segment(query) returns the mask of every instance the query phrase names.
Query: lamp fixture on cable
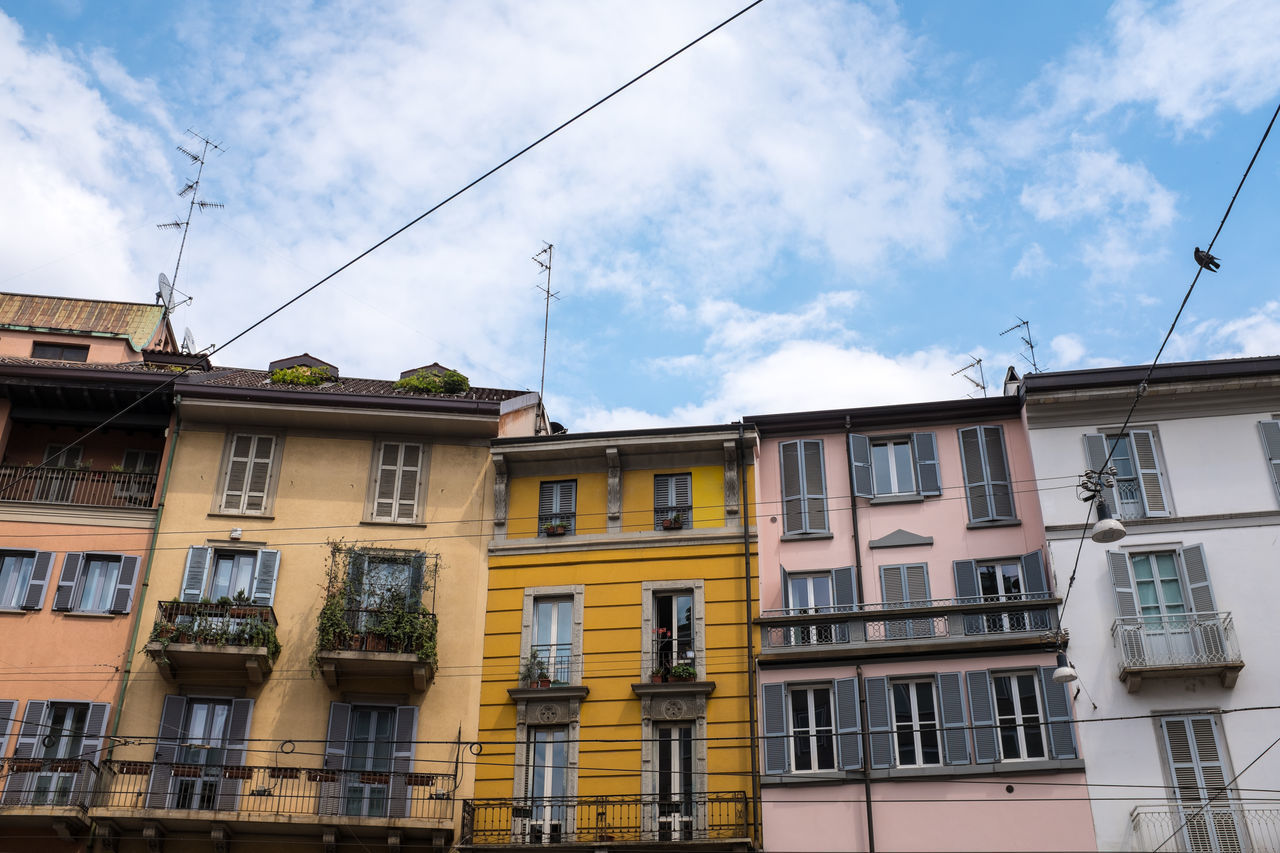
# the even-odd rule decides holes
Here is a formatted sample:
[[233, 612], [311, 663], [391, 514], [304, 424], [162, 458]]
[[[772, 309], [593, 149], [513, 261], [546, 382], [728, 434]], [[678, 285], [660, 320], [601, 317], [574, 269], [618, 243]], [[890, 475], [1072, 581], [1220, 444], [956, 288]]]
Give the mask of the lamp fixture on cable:
[[1090, 538], [1095, 542], [1104, 544], [1114, 542], [1124, 538], [1127, 532], [1121, 522], [1112, 516], [1103, 494], [1104, 489], [1113, 489], [1115, 484], [1116, 468], [1113, 466], [1099, 471], [1087, 470], [1083, 475], [1078, 486], [1078, 495], [1082, 501], [1093, 503], [1098, 518], [1090, 532]]
[[1078, 680], [1078, 675], [1074, 667], [1072, 667], [1065, 652], [1059, 651], [1056, 657], [1056, 662], [1057, 666], [1052, 674], [1052, 678], [1054, 682], [1065, 684]]

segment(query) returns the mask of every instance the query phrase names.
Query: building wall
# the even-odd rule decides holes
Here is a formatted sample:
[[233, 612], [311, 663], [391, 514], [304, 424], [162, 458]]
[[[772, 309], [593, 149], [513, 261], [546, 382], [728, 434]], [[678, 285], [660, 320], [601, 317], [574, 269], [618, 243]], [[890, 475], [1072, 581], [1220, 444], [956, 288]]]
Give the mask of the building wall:
[[89, 351], [87, 361], [91, 363], [112, 363], [139, 362], [143, 360], [142, 353], [134, 350], [125, 339], [121, 338], [49, 333], [7, 331], [0, 335], [0, 356], [9, 356], [27, 358], [32, 357], [32, 345], [37, 342], [89, 347]]

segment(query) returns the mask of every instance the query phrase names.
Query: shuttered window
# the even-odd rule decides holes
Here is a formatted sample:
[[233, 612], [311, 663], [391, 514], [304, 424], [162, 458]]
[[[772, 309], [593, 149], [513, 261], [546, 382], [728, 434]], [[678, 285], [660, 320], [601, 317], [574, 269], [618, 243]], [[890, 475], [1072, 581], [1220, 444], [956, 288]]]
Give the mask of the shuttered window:
[[903, 495], [937, 495], [941, 493], [940, 474], [935, 433], [923, 432], [888, 439], [855, 434], [849, 435], [850, 463], [852, 467], [855, 496], [864, 497]]
[[54, 556], [53, 552], [0, 550], [0, 608], [37, 610], [42, 607]]
[[539, 490], [539, 512], [538, 523], [539, 535], [553, 535], [559, 533], [573, 533], [575, 529], [576, 513], [576, 480], [541, 482]]
[[[244, 767], [253, 706], [253, 699], [205, 699], [167, 694], [162, 708], [153, 764], [145, 800], [147, 809], [189, 809], [234, 811], [238, 807], [241, 791], [240, 774], [222, 772], [222, 768], [239, 768]], [[174, 764], [206, 768], [201, 772], [175, 776]]]
[[267, 511], [268, 497], [272, 477], [277, 438], [270, 435], [232, 434], [228, 440], [224, 479], [220, 507], [220, 512], [236, 514], [263, 514]]
[[424, 448], [419, 443], [388, 442], [379, 443], [377, 450], [377, 461], [371, 517], [375, 521], [412, 522], [419, 520], [419, 500], [423, 470]]
[[[6, 805], [87, 807], [96, 773], [93, 767], [102, 760], [102, 748], [110, 707], [108, 703], [77, 703], [31, 700], [27, 704], [19, 730], [13, 758], [19, 761], [10, 767], [0, 801]], [[26, 770], [28, 758], [36, 760], [33, 769]], [[16, 703], [10, 703], [10, 714], [16, 709]], [[9, 724], [0, 724], [0, 731]]]
[[654, 523], [655, 529], [692, 526], [692, 512], [691, 473], [663, 474], [654, 476]]
[[366, 706], [335, 702], [331, 706], [323, 769], [330, 772], [319, 786], [319, 812], [323, 815], [344, 815], [362, 817], [401, 818], [406, 816], [408, 804], [408, 775], [413, 769], [413, 752], [417, 729], [417, 708], [413, 706]]
[[122, 614], [130, 612], [140, 559], [135, 555], [102, 554], [69, 552], [64, 557], [55, 592], [53, 610]]
[[[887, 611], [908, 607], [928, 607], [930, 602], [928, 570], [926, 564], [880, 566], [883, 609]], [[935, 635], [934, 616], [919, 616], [914, 618], [887, 620], [883, 623], [884, 639], [900, 639], [916, 637], [929, 637]]]
[[1150, 517], [1166, 517], [1171, 515], [1167, 487], [1159, 459], [1157, 435], [1151, 429], [1135, 429], [1122, 435], [1091, 434], [1084, 437], [1087, 464], [1090, 470], [1100, 470], [1105, 460], [1108, 468], [1115, 467], [1114, 484], [1104, 489], [1103, 495], [1115, 516], [1125, 519], [1134, 519]]
[[958, 430], [970, 523], [1008, 521], [1016, 519], [1009, 468], [1001, 425], [968, 427]]
[[240, 551], [216, 550], [202, 546], [189, 547], [181, 597], [184, 602], [197, 602], [205, 598], [215, 601], [224, 597], [235, 599], [248, 596], [254, 605], [272, 606], [281, 557], [280, 551], [269, 549]]
[[1264, 455], [1267, 460], [1268, 470], [1278, 498], [1280, 498], [1280, 421], [1272, 420], [1266, 420], [1258, 423], [1263, 446]]
[[1231, 774], [1227, 766], [1219, 717], [1207, 715], [1163, 717], [1161, 723], [1166, 758], [1173, 783], [1173, 799], [1178, 804], [1181, 819], [1185, 824], [1180, 831], [1184, 842], [1180, 848], [1199, 853], [1235, 853], [1248, 849], [1241, 832], [1237, 795], [1226, 786]]
[[783, 501], [784, 534], [825, 532], [829, 530], [827, 516], [823, 443], [821, 439], [784, 442], [780, 445]]

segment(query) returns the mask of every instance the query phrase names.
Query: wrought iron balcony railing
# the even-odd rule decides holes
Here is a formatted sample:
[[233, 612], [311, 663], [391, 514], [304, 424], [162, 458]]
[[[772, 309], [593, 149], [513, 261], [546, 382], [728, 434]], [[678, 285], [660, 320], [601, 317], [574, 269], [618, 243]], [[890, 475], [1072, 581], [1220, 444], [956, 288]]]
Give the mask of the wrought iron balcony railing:
[[8, 806], [87, 809], [98, 779], [98, 765], [87, 759], [39, 759], [0, 758], [0, 775], [4, 778], [3, 791], [0, 795], [0, 813]]
[[1168, 804], [1135, 807], [1131, 812], [1132, 838], [1131, 850], [1158, 850], [1162, 853], [1261, 853], [1280, 850], [1280, 808], [1257, 808], [1241, 806], [1215, 805], [1202, 810], [1198, 804]]
[[279, 649], [275, 631], [278, 623], [272, 607], [246, 603], [174, 602], [158, 603], [157, 621], [153, 627], [152, 639], [162, 637], [172, 643], [198, 643], [217, 646], [274, 647], [277, 654]]
[[[522, 664], [522, 674], [529, 659], [537, 656], [536, 663], [540, 668], [531, 679], [521, 678], [521, 686], [539, 686], [544, 680], [554, 685], [561, 685], [575, 683], [575, 674], [581, 677], [581, 655], [573, 655], [569, 644], [539, 644], [531, 646], [529, 655]], [[526, 684], [525, 681], [538, 682]]]
[[142, 473], [65, 468], [1, 465], [0, 470], [0, 501], [31, 503], [45, 503], [99, 507], [151, 507], [156, 489], [157, 475], [153, 473]]
[[593, 796], [514, 799], [483, 799], [466, 801], [463, 811], [462, 844], [503, 846], [518, 845], [596, 845], [613, 842], [667, 842], [742, 839], [748, 836], [746, 796], [742, 791], [669, 797], [651, 796]]
[[1219, 674], [1227, 687], [1232, 686], [1239, 671], [1244, 665], [1230, 612], [1211, 612], [1122, 618], [1116, 620], [1112, 628], [1113, 644], [1120, 654], [1119, 671], [1121, 679], [1126, 681], [1131, 691], [1137, 690], [1142, 676], [1165, 676]]

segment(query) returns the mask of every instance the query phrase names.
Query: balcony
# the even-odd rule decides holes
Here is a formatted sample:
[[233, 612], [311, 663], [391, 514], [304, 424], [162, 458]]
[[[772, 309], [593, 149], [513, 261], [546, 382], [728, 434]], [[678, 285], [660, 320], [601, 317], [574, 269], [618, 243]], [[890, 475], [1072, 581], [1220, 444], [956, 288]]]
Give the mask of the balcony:
[[340, 606], [340, 599], [331, 598], [322, 609], [318, 644], [315, 659], [319, 672], [331, 688], [346, 687], [350, 681], [368, 680], [376, 682], [380, 691], [402, 688], [417, 692], [425, 691], [435, 675], [437, 617], [428, 611], [413, 608], [398, 599], [381, 608], [355, 608]]
[[325, 770], [318, 766], [234, 766], [107, 760], [92, 804], [94, 821], [108, 822], [123, 830], [162, 820], [169, 833], [207, 829], [212, 821], [234, 830], [268, 830], [268, 825], [312, 824], [317, 832], [332, 826], [370, 837], [398, 828], [407, 839], [430, 839], [446, 846], [451, 839], [454, 803], [452, 799], [453, 777], [414, 772], [370, 772]]
[[1055, 647], [1051, 636], [1058, 630], [1057, 598], [1007, 596], [1000, 600], [960, 599], [925, 600], [902, 603], [877, 603], [848, 608], [799, 608], [764, 611], [757, 621], [761, 628], [761, 661], [836, 658], [862, 654], [883, 657], [963, 650], [1025, 649], [1040, 650]]
[[81, 834], [88, 826], [87, 808], [98, 781], [98, 766], [86, 759], [34, 759], [0, 758], [0, 775], [4, 781], [0, 802], [0, 836], [10, 833], [16, 827], [29, 826], [47, 829], [51, 822], [60, 835], [72, 836]]
[[151, 508], [158, 480], [156, 474], [73, 468], [43, 468], [27, 465], [0, 465], [0, 501], [11, 502], [118, 508]]
[[277, 621], [272, 607], [235, 602], [220, 603], [160, 602], [157, 617], [144, 652], [156, 663], [164, 679], [177, 683], [215, 682], [221, 684], [260, 684], [268, 676], [281, 649], [276, 633]]
[[1127, 617], [1116, 620], [1112, 629], [1113, 644], [1120, 654], [1119, 676], [1131, 693], [1139, 691], [1144, 678], [1161, 678], [1217, 675], [1225, 689], [1234, 687], [1240, 671], [1244, 666], [1230, 613], [1219, 612], [1141, 617]]
[[460, 847], [556, 846], [563, 847], [632, 843], [667, 844], [687, 850], [691, 844], [710, 849], [753, 850], [747, 822], [746, 796], [742, 791], [677, 797], [641, 796], [558, 797], [511, 800], [487, 799], [464, 802]]
[[1134, 807], [1131, 813], [1132, 837], [1130, 849], [1167, 851], [1171, 853], [1242, 853], [1280, 850], [1280, 808], [1264, 808], [1216, 806], [1201, 810], [1197, 804], [1169, 804]]

